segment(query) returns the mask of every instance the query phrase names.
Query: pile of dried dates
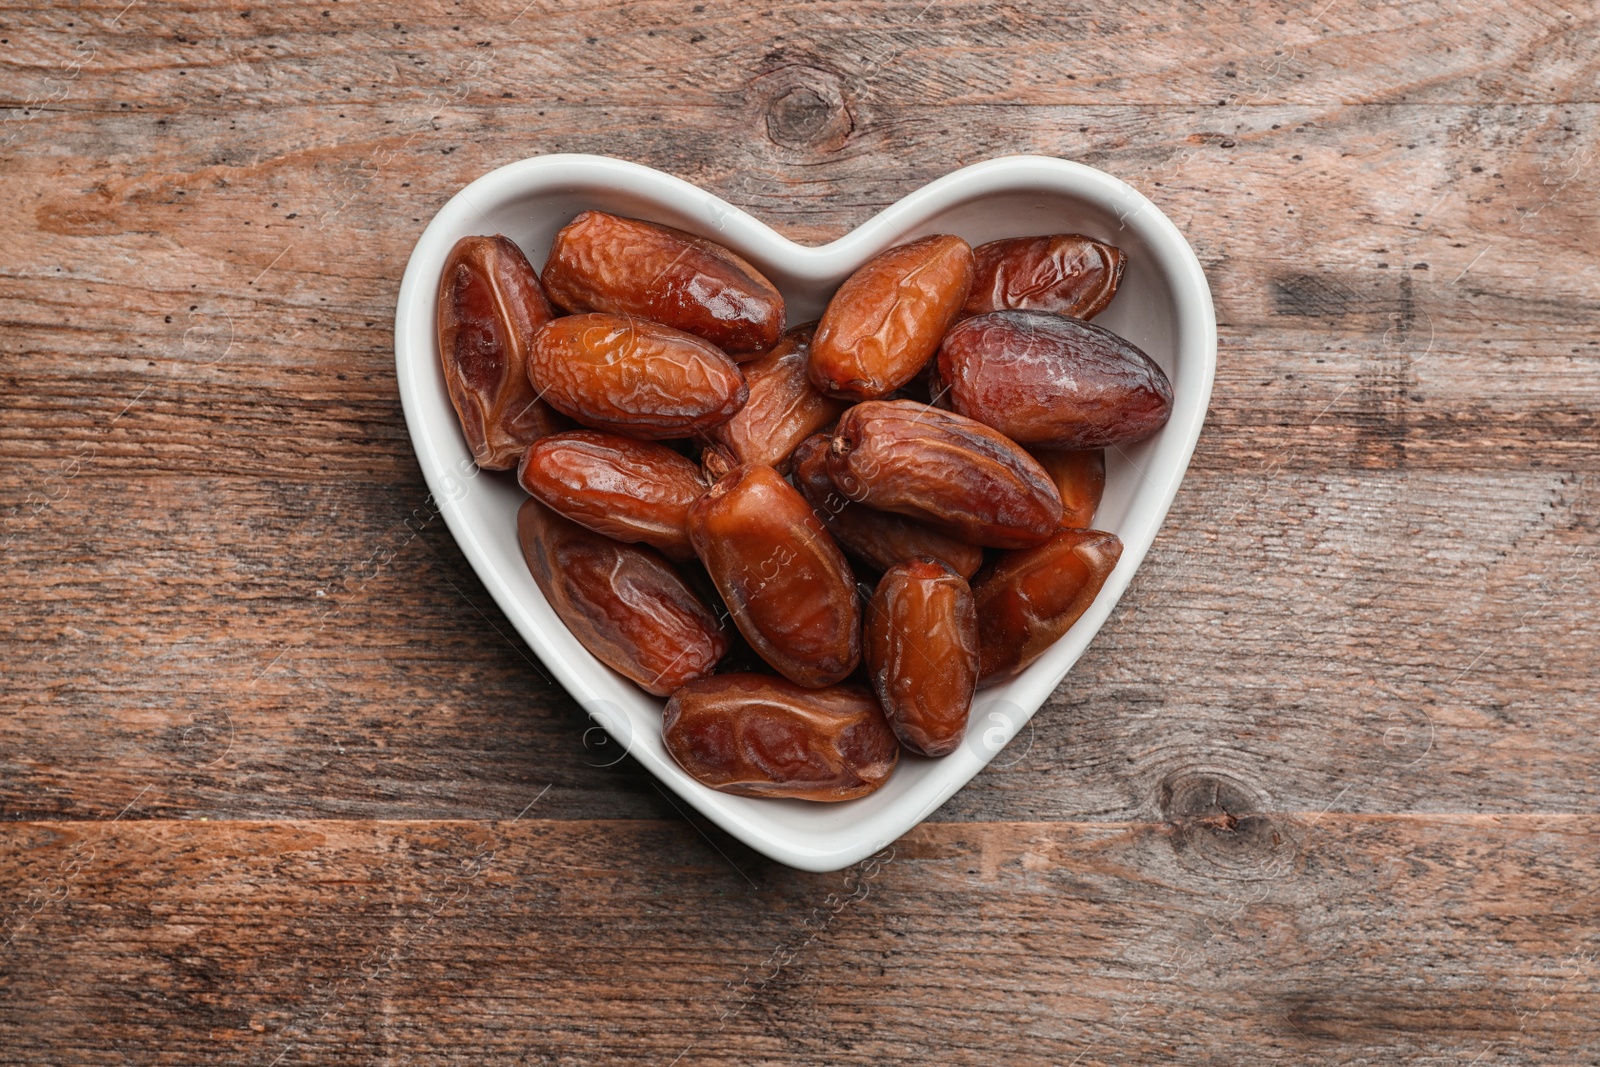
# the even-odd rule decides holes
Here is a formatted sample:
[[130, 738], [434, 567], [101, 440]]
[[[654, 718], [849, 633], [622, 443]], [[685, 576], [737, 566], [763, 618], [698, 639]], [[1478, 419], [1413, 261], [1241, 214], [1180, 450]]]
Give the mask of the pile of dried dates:
[[727, 793], [840, 802], [882, 787], [905, 749], [923, 756], [945, 756], [961, 743], [976, 687], [1017, 675], [1066, 632], [1092, 602], [1122, 552], [1118, 537], [1091, 528], [1106, 476], [1102, 448], [1148, 437], [1168, 420], [1173, 394], [1165, 373], [1134, 344], [1089, 321], [1113, 299], [1126, 264], [1121, 250], [1077, 234], [1002, 239], [974, 249], [956, 235], [927, 236], [882, 252], [841, 284], [818, 322], [786, 329], [784, 297], [754, 266], [714, 242], [665, 226], [589, 210], [561, 230], [540, 275], [507, 237], [464, 237], [449, 254], [438, 295], [439, 343], [448, 390], [476, 462], [485, 469], [514, 469], [529, 497], [517, 515], [519, 540], [531, 573], [553, 609], [594, 656], [666, 702], [665, 747], [694, 779]]

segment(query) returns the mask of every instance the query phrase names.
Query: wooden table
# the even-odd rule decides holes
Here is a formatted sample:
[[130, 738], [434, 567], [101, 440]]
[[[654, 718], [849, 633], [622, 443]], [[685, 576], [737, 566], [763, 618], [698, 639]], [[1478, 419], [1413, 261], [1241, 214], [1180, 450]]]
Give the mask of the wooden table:
[[[905, 2], [571, 6], [496, 0], [253, 4], [91, 1], [9, 8], [0, 22], [5, 245], [0, 272], [0, 534], [6, 571], [0, 728], [0, 1062], [54, 1064], [1427, 1064], [1600, 1063], [1597, 758], [1600, 333], [1600, 6], [1357, 0], [1075, 6]], [[997, 763], [874, 863], [833, 875], [804, 875], [764, 860], [686, 812], [629, 760], [617, 762], [500, 616], [427, 501], [397, 401], [390, 330], [400, 272], [422, 225], [455, 190], [495, 165], [554, 150], [614, 153], [696, 181], [802, 241], [827, 241], [951, 168], [1017, 150], [1058, 154], [1119, 174], [1155, 200], [1195, 245], [1216, 293], [1222, 350], [1210, 420], [1170, 519], [1120, 607], [1057, 695]]]

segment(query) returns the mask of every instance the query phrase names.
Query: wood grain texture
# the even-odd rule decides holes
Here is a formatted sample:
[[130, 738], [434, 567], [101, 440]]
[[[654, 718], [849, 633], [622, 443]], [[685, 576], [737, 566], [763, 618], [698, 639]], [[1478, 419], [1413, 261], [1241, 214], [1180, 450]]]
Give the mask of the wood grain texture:
[[[1599, 4], [1388, 2], [1078, 5], [470, 2], [111, 3], [0, 7], [0, 561], [0, 1063], [1269, 1063], [1574, 1064], [1596, 1057], [1596, 691], [1600, 686], [1600, 71]], [[818, 877], [771, 865], [694, 819], [602, 740], [515, 637], [430, 507], [399, 411], [391, 341], [400, 269], [424, 223], [460, 186], [501, 163], [551, 150], [613, 153], [697, 182], [802, 242], [828, 241], [956, 166], [1019, 150], [1069, 156], [1119, 175], [1153, 198], [1195, 246], [1213, 287], [1221, 334], [1217, 389], [1189, 478], [1134, 585], [1063, 687], [998, 761], [876, 864]]]
[[[583, 715], [552, 686], [481, 588], [421, 491], [257, 482], [238, 492], [219, 479], [151, 479], [95, 484], [86, 470], [8, 551], [19, 573], [32, 574], [7, 633], [24, 654], [7, 666], [7, 701], [18, 713], [0, 720], [7, 810], [21, 816], [112, 816], [147, 783], [143, 814], [495, 818], [515, 809], [528, 781], [558, 780], [573, 814], [665, 815], [650, 779], [598, 749]], [[1156, 818], [1164, 782], [1199, 772], [1246, 780], [1289, 808], [1462, 811], [1594, 811], [1593, 648], [1583, 637], [1600, 626], [1593, 548], [1600, 485], [1591, 474], [1364, 472], [1226, 476], [1194, 471], [1152, 555], [1085, 657], [1014, 750], [948, 804], [947, 818]], [[111, 528], [62, 529], [57, 510], [79, 507], [124, 517]]]
[[[870, 864], [840, 875], [800, 875], [737, 851], [725, 862], [682, 823], [510, 819], [494, 822], [152, 822], [20, 824], [6, 830], [7, 855], [36, 893], [6, 892], [8, 969], [0, 1025], [20, 1037], [0, 1060], [113, 1063], [137, 1048], [159, 1063], [203, 1047], [212, 1062], [577, 1063], [762, 1063], [1003, 1062], [1037, 1067], [1066, 1063], [1232, 1062], [1220, 1049], [1248, 1050], [1249, 1062], [1579, 1063], [1600, 1039], [1591, 1005], [1600, 988], [1594, 817], [1316, 816], [1280, 812], [1231, 825], [1198, 816], [1161, 823], [926, 823]], [[28, 1021], [41, 1013], [55, 1022], [47, 1032]]]

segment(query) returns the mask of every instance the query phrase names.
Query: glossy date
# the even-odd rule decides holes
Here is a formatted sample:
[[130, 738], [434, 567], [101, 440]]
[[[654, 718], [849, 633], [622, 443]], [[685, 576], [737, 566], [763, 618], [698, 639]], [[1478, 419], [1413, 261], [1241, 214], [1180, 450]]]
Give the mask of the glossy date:
[[816, 324], [808, 324], [789, 330], [775, 348], [757, 359], [740, 365], [749, 386], [749, 399], [739, 412], [709, 433], [712, 441], [724, 447], [736, 463], [762, 463], [787, 472], [792, 452], [805, 438], [834, 423], [847, 404], [818, 391], [808, 377], [809, 354]]
[[1097, 448], [1139, 440], [1153, 434], [1165, 424], [1172, 410], [1173, 390], [1165, 373], [1150, 357], [1126, 339], [1092, 323], [1036, 311], [997, 311], [962, 320], [946, 334], [938, 354], [938, 376], [949, 391], [951, 409], [989, 425], [1022, 445], [1077, 449]]
[[679, 689], [665, 705], [663, 739], [673, 759], [696, 780], [719, 791], [746, 796], [775, 797], [831, 802], [853, 799], [873, 792], [888, 780], [899, 759], [899, 746], [875, 698], [864, 688], [850, 684], [807, 689], [780, 678], [756, 674], [726, 674], [700, 680]]
[[1087, 529], [1092, 525], [1104, 492], [1106, 475], [1104, 450], [1066, 450], [1033, 448], [1030, 453], [1052, 478], [1063, 500], [1063, 514], [1059, 525], [1064, 528]]
[[733, 416], [745, 404], [749, 391], [736, 365], [723, 352], [695, 336], [640, 318], [595, 313], [553, 319], [534, 334], [528, 358], [528, 377], [549, 405], [590, 427], [648, 440], [684, 437], [709, 430]]
[[876, 509], [851, 501], [834, 485], [826, 467], [830, 437], [819, 433], [803, 441], [792, 456], [792, 472], [795, 483], [845, 552], [875, 571], [886, 571], [897, 564], [925, 555], [941, 560], [966, 579], [970, 579], [983, 562], [983, 549], [902, 515]]
[[840, 286], [823, 314], [812, 345], [809, 371], [812, 382], [824, 393], [852, 400], [880, 399], [913, 379], [937, 350], [940, 340], [966, 300], [972, 277], [972, 249], [963, 239], [949, 235], [932, 235], [889, 249], [863, 265]]
[[967, 582], [941, 561], [923, 557], [893, 566], [882, 576], [866, 611], [862, 649], [868, 674], [891, 728], [906, 747], [925, 756], [943, 756], [956, 749], [964, 736], [979, 669], [978, 623], [973, 592]]
[[696, 463], [663, 445], [591, 430], [575, 430], [543, 438], [531, 445], [518, 469], [518, 479], [523, 488], [551, 508], [583, 526], [617, 540], [649, 544], [678, 562], [694, 556], [687, 532], [687, 509], [709, 487]]
[[970, 543], [994, 547], [1017, 548], [1044, 542], [1056, 528], [1063, 510], [1059, 493], [1047, 473], [1023, 449], [993, 429], [961, 415], [911, 401], [874, 401], [855, 405], [841, 417], [830, 442], [827, 467], [834, 484], [851, 500], [912, 517]]
[[1027, 668], [1072, 626], [1093, 601], [1122, 554], [1122, 544], [1115, 535], [1101, 531], [1063, 529], [1042, 545], [1002, 554], [973, 581], [979, 624], [980, 675], [984, 685], [1005, 680]]
[[1089, 320], [1104, 309], [1114, 297], [1125, 270], [1126, 258], [1120, 249], [1077, 233], [1003, 239], [978, 246], [974, 251], [974, 280], [962, 313], [969, 316], [1005, 309], [1039, 310]]
[[719, 481], [689, 509], [689, 531], [692, 544], [732, 614], [737, 627], [762, 658], [794, 683], [813, 689], [835, 683], [849, 675], [860, 659], [860, 610], [851, 573], [843, 555], [801, 495], [770, 466], [752, 464], [738, 467]]
[[588, 652], [654, 695], [666, 696], [688, 682], [710, 675], [730, 647], [713, 613], [662, 555], [649, 547], [620, 543], [578, 525], [531, 498], [523, 502], [517, 517], [519, 541], [527, 566], [551, 607]]
[[600, 312], [641, 317], [694, 334], [738, 358], [751, 358], [773, 347], [784, 329], [785, 301], [776, 287], [751, 264], [719, 244], [671, 227], [596, 211], [584, 211], [557, 235], [544, 268], [545, 286], [552, 301], [569, 312]]
[[442, 273], [437, 300], [438, 345], [448, 391], [473, 458], [479, 467], [496, 470], [513, 468], [531, 442], [559, 428], [557, 416], [542, 402], [528, 380], [526, 366], [530, 341], [535, 331], [553, 317], [538, 277], [519, 248], [508, 237], [465, 236], [452, 248]]

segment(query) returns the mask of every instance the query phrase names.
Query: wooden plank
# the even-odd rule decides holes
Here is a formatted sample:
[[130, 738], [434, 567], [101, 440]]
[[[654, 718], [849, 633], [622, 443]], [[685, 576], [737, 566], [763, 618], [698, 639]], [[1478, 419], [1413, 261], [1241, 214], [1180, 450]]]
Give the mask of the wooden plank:
[[[662, 1], [628, 3], [624, 13], [544, 0], [504, 0], [467, 6], [435, 0], [388, 9], [322, 0], [248, 7], [203, 0], [176, 11], [113, 0], [47, 11], [11, 5], [7, 63], [29, 78], [12, 99], [52, 107], [103, 107], [136, 98], [173, 112], [226, 97], [246, 108], [288, 108], [381, 90], [400, 97], [452, 91], [466, 73], [492, 70], [493, 78], [474, 79], [468, 99], [551, 99], [601, 106], [615, 98], [674, 108], [723, 106], [790, 85], [799, 70], [854, 97], [889, 103], [1156, 103], [1171, 106], [1326, 99], [1496, 102], [1594, 99], [1593, 6], [1492, 1], [1468, 11], [1445, 1], [1351, 0], [1341, 3], [1250, 2], [1195, 13], [1144, 0], [1106, 12], [1083, 8], [994, 8], [977, 3], [876, 2], [757, 6], [711, 2], [691, 11]], [[49, 84], [70, 79], [74, 68], [93, 79], [53, 95]]]
[[[561, 812], [577, 817], [670, 815], [647, 777], [584, 745], [587, 719], [543, 674], [468, 567], [418, 485], [107, 477], [93, 468], [52, 487], [62, 498], [12, 528], [13, 611], [0, 617], [0, 636], [12, 650], [0, 699], [0, 807], [19, 816], [111, 816], [148, 784], [144, 814], [234, 816], [493, 817], [517, 810], [529, 789], [554, 780]], [[1595, 562], [1600, 482], [1557, 472], [1194, 472], [1131, 590], [1072, 675], [1013, 749], [944, 808], [941, 819], [1151, 818], [1172, 783], [1209, 775], [1292, 808], [1351, 810], [1586, 811], [1596, 805], [1592, 700], [1600, 672], [1588, 635], [1600, 628]]]
[[417, 1063], [733, 1063], [1145, 1063], [1157, 1061], [1548, 1064], [1581, 1062], [1600, 1040], [1591, 1005], [1600, 988], [1594, 816], [1321, 817], [1278, 811], [1230, 819], [1198, 806], [1158, 824], [929, 824], [870, 866], [828, 876], [798, 874], [726, 846], [731, 863], [681, 824], [645, 822], [374, 822], [23, 824], [5, 827], [3, 998], [4, 1062], [292, 1062], [386, 1058]]
[[[1406, 106], [1265, 109], [1242, 120], [1147, 108], [1099, 109], [1104, 126], [1086, 134], [1077, 108], [966, 108], [961, 152], [947, 150], [951, 108], [910, 108], [862, 131], [854, 147], [800, 167], [763, 136], [730, 140], [727, 151], [698, 161], [677, 150], [682, 139], [716, 141], [729, 120], [715, 111], [686, 114], [666, 138], [654, 111], [625, 108], [580, 141], [551, 141], [487, 106], [451, 119], [444, 132], [405, 145], [374, 115], [351, 121], [351, 142], [301, 151], [289, 144], [306, 129], [293, 115], [264, 115], [246, 131], [230, 130], [211, 107], [175, 116], [168, 153], [110, 168], [93, 160], [149, 134], [150, 119], [136, 116], [64, 116], [23, 127], [40, 151], [15, 160], [0, 198], [24, 222], [16, 265], [0, 278], [0, 379], [7, 383], [0, 446], [40, 477], [93, 447], [97, 464], [131, 473], [170, 471], [347, 479], [358, 473], [407, 478], [413, 469], [391, 375], [392, 311], [399, 269], [423, 221], [458, 186], [497, 164], [546, 148], [615, 151], [696, 179], [802, 238], [832, 237], [960, 162], [1024, 149], [1078, 156], [1146, 188], [1188, 234], [1210, 273], [1219, 311], [1222, 353], [1209, 430], [1196, 463], [1226, 471], [1251, 466], [1501, 469], [1508, 465], [1595, 468], [1600, 346], [1595, 339], [1600, 168], [1589, 167], [1600, 104], [1512, 108]], [[588, 122], [572, 108], [550, 116], [551, 128], [586, 130]]]

